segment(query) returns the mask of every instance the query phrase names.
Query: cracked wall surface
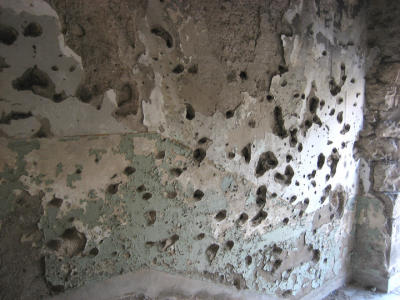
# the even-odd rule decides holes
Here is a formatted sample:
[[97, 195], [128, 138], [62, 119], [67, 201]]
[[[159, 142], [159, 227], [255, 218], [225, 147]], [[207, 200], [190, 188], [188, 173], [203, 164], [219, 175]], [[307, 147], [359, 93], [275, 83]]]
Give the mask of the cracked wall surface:
[[[1, 2], [0, 47], [1, 131], [0, 190], [1, 196], [0, 235], [9, 237], [12, 230], [21, 238], [3, 246], [4, 257], [16, 257], [19, 247], [32, 248], [32, 261], [38, 264], [15, 281], [15, 273], [6, 274], [0, 285], [12, 287], [1, 291], [6, 299], [27, 298], [19, 288], [26, 277], [38, 289], [35, 295], [57, 293], [125, 273], [149, 269], [187, 276], [271, 296], [298, 299], [334, 281], [343, 282], [348, 273], [352, 241], [358, 162], [353, 156], [353, 146], [361, 127], [364, 96], [364, 48], [363, 5], [357, 1], [231, 1], [95, 1], [21, 1]], [[26, 228], [12, 226], [25, 209], [33, 214]]]

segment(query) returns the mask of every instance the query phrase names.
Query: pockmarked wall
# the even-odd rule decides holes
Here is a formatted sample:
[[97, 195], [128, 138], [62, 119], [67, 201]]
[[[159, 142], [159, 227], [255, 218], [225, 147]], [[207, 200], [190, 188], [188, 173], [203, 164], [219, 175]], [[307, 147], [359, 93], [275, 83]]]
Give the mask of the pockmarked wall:
[[26, 297], [23, 287], [29, 282], [37, 295], [56, 293], [129, 272], [150, 269], [208, 281], [271, 296], [297, 299], [327, 287], [328, 292], [342, 284], [348, 274], [352, 240], [358, 162], [353, 158], [353, 146], [362, 124], [362, 109], [364, 98], [364, 49], [363, 7], [361, 1], [123, 1], [20, 1], [1, 1], [0, 50], [1, 129], [0, 190], [0, 237], [7, 243], [1, 243], [2, 269], [14, 269], [0, 279], [1, 293], [7, 298]]

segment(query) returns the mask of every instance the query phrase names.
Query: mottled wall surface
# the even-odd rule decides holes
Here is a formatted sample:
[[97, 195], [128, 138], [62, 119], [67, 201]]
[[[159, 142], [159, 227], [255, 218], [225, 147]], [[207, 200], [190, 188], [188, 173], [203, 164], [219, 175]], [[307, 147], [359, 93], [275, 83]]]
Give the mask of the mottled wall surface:
[[[12, 259], [21, 244], [33, 247], [34, 262], [42, 257], [40, 268], [22, 274], [35, 274], [47, 284], [36, 293], [55, 293], [120, 274], [148, 268], [210, 281], [279, 297], [299, 298], [332, 282], [339, 286], [347, 276], [351, 249], [358, 162], [353, 157], [353, 145], [362, 124], [364, 81], [363, 18], [362, 5], [356, 1], [231, 1], [95, 1], [53, 1], [38, 1], [5, 1], [1, 4], [0, 47], [1, 130], [0, 235], [8, 237], [11, 229], [22, 238], [0, 247]], [[31, 233], [10, 225], [23, 209], [33, 212]], [[14, 299], [21, 281], [15, 280], [11, 288], [1, 291], [6, 298]], [[16, 279], [13, 274], [6, 274], [1, 286]]]
[[398, 195], [400, 191], [399, 178], [399, 89], [400, 84], [399, 77], [399, 41], [400, 23], [398, 17], [400, 10], [400, 3], [396, 1], [369, 2], [367, 23], [368, 69], [366, 79], [366, 91], [365, 124], [357, 147], [361, 158], [360, 171], [360, 181], [361, 185], [358, 209], [356, 243], [356, 255], [354, 255], [354, 278], [366, 285], [376, 286], [382, 290], [391, 290], [399, 284], [399, 252], [400, 248], [399, 237], [399, 206]]

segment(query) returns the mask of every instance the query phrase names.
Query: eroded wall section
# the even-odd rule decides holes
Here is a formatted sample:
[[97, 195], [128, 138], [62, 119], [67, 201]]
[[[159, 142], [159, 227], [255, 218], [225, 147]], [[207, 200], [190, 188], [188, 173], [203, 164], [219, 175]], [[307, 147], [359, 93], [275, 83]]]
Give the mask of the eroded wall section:
[[[38, 229], [34, 238], [25, 234], [20, 243], [33, 246], [43, 258], [44, 278], [51, 292], [58, 292], [122, 273], [148, 268], [185, 275], [276, 296], [298, 298], [331, 282], [341, 284], [346, 277], [350, 253], [357, 164], [353, 157], [353, 145], [362, 123], [364, 68], [362, 5], [356, 1], [250, 1], [96, 1], [96, 5], [87, 1], [59, 1], [49, 1], [53, 8], [41, 1], [3, 1], [1, 11], [0, 43], [1, 129], [1, 228], [7, 228], [7, 219], [25, 203], [35, 203]], [[4, 250], [11, 256], [18, 252], [17, 242]]]

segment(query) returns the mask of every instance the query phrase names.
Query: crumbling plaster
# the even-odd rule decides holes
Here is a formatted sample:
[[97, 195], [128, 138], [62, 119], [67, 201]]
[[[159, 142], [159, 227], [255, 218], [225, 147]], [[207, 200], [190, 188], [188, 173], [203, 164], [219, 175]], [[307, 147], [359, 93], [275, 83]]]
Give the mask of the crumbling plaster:
[[[194, 1], [189, 2], [161, 1], [85, 1], [5, 1], [1, 3], [0, 87], [1, 91], [1, 183], [1, 229], [16, 221], [9, 216], [28, 200], [42, 204], [34, 237], [21, 239], [21, 243], [30, 243], [44, 259], [45, 281], [52, 294], [119, 274], [148, 268], [228, 285], [272, 296], [300, 298], [333, 281], [343, 283], [347, 276], [352, 245], [358, 161], [353, 158], [353, 146], [362, 125], [364, 93], [364, 35], [362, 5], [356, 1], [293, 1], [248, 2]], [[17, 242], [11, 242], [5, 250], [11, 257]], [[18, 295], [18, 280], [11, 286], [15, 291], [4, 296]], [[35, 33], [24, 35], [31, 22]]]

